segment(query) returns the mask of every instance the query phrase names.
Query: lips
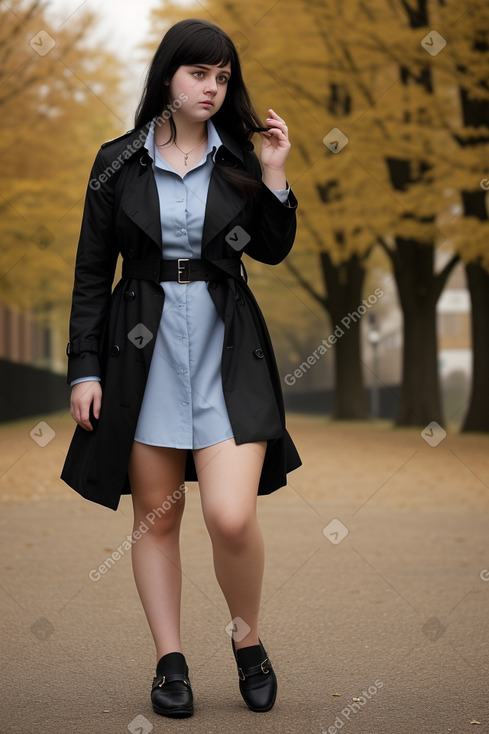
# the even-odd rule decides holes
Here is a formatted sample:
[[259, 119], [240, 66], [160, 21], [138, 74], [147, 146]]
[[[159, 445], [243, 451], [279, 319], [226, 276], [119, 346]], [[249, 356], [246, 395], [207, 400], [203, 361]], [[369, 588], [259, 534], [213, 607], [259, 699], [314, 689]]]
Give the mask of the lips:
[[211, 107], [215, 104], [213, 102], [209, 100], [206, 100], [199, 103], [205, 106]]

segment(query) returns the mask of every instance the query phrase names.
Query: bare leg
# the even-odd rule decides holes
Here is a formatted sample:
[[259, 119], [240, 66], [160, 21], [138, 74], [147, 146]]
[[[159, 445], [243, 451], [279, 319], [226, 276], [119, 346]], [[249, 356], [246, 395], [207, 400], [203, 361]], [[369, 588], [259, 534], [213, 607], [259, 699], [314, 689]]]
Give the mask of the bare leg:
[[236, 631], [235, 639], [236, 649], [258, 644], [258, 621], [264, 566], [264, 548], [263, 539], [256, 515], [257, 491], [267, 442], [236, 445], [233, 438], [206, 448], [193, 451], [199, 483], [204, 519], [211, 538], [216, 576], [227, 602], [232, 619], [240, 617], [250, 629], [243, 637], [242, 633], [248, 629], [244, 626]]
[[129, 465], [129, 474], [134, 512], [134, 531], [141, 531], [141, 537], [132, 545], [132, 561], [135, 581], [155, 643], [157, 660], [171, 652], [182, 652], [180, 636], [181, 581], [181, 565], [179, 543], [179, 534], [185, 501], [183, 489], [186, 450], [156, 447], [134, 442]]

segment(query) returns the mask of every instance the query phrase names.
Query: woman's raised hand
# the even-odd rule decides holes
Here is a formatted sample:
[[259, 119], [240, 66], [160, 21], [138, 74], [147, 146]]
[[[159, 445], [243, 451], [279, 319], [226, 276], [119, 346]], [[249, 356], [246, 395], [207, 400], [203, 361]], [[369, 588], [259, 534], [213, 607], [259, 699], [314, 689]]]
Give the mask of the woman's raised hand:
[[265, 121], [270, 130], [262, 133], [263, 140], [261, 152], [261, 163], [263, 171], [263, 181], [271, 189], [286, 189], [285, 165], [291, 146], [288, 136], [288, 129], [284, 120], [271, 109], [268, 110], [269, 116]]

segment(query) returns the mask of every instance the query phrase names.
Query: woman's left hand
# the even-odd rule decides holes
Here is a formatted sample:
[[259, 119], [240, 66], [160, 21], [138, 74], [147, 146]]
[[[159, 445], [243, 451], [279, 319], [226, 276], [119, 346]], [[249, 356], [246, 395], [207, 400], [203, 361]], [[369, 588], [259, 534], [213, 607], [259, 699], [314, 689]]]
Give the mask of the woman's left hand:
[[283, 170], [291, 147], [288, 137], [288, 129], [285, 121], [281, 118], [270, 108], [269, 116], [266, 120], [267, 126], [271, 128], [268, 132], [262, 133], [263, 141], [261, 152], [261, 163], [264, 168], [276, 170]]

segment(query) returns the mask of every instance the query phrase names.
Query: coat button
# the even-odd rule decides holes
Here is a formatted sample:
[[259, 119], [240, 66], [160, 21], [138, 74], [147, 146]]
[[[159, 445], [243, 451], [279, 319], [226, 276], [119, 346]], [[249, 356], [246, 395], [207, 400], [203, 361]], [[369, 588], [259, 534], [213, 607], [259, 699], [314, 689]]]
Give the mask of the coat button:
[[253, 351], [256, 357], [260, 359], [264, 358], [264, 353], [262, 349], [260, 348], [257, 349]]
[[217, 288], [218, 283], [217, 280], [211, 280], [209, 283], [209, 288], [213, 289]]
[[130, 301], [134, 300], [136, 296], [135, 292], [131, 290], [128, 290], [124, 292], [124, 298], [126, 301]]
[[120, 352], [120, 347], [116, 345], [113, 345], [111, 348], [111, 354], [114, 358], [115, 357], [119, 356]]
[[135, 252], [133, 248], [129, 249], [127, 253], [127, 257], [130, 259], [133, 259], [135, 256]]

